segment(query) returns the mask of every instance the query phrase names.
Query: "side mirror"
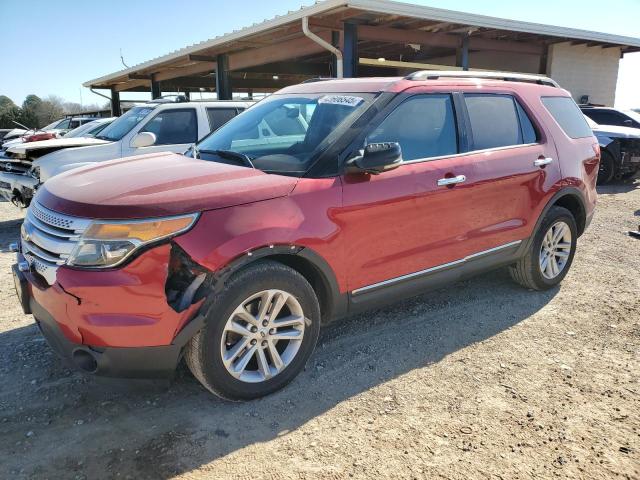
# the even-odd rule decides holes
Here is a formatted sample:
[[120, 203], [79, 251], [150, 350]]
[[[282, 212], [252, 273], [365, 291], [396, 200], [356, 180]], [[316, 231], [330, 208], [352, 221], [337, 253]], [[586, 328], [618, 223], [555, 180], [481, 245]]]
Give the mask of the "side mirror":
[[147, 147], [154, 145], [156, 141], [156, 135], [151, 132], [140, 132], [134, 136], [131, 141], [130, 146], [134, 148], [138, 148]]
[[368, 144], [364, 149], [363, 155], [352, 158], [347, 163], [348, 172], [364, 172], [375, 175], [394, 169], [400, 166], [403, 161], [401, 147], [399, 143], [395, 142], [386, 142], [384, 143], [376, 143]]
[[631, 126], [633, 125], [633, 121], [630, 119], [625, 119], [627, 120], [623, 120], [625, 121], [623, 122], [625, 126]]

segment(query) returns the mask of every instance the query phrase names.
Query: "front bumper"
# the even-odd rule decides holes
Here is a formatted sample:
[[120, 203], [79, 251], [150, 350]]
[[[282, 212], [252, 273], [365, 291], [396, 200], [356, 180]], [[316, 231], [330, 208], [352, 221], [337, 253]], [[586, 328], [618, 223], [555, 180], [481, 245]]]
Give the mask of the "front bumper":
[[16, 195], [16, 191], [24, 200], [29, 200], [32, 198], [39, 183], [37, 179], [28, 175], [10, 173], [6, 172], [0, 172], [0, 194], [10, 202]]
[[[169, 378], [175, 370], [187, 342], [202, 327], [203, 318], [197, 314], [200, 304], [195, 304], [182, 312], [175, 312], [167, 303], [163, 288], [166, 277], [166, 263], [162, 264], [163, 257], [168, 261], [167, 246], [161, 246], [147, 252], [130, 264], [118, 270], [95, 272], [75, 270], [58, 271], [58, 282], [50, 286], [30, 270], [22, 271], [14, 264], [13, 271], [17, 294], [26, 313], [31, 313], [50, 346], [68, 364], [85, 372], [101, 376], [127, 378]], [[18, 252], [18, 263], [26, 261]], [[161, 284], [160, 292], [153, 291]]]

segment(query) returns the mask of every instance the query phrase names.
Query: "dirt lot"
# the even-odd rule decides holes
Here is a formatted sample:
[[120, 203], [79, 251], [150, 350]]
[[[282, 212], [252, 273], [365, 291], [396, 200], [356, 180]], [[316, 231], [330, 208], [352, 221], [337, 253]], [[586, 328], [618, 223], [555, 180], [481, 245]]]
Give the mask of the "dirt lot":
[[589, 231], [579, 241], [575, 263], [561, 288], [542, 293], [525, 291], [511, 282], [506, 271], [499, 271], [383, 309], [342, 321], [326, 329], [306, 371], [285, 390], [262, 400], [241, 404], [224, 403], [205, 392], [183, 367], [169, 389], [143, 385], [135, 389], [103, 384], [63, 368], [50, 351], [31, 320], [19, 310], [8, 269], [14, 256], [7, 252], [9, 243], [18, 236], [21, 215], [7, 203], [0, 204], [0, 478], [278, 478], [605, 478], [640, 478], [640, 242], [623, 233], [640, 223], [640, 180], [602, 189], [597, 214]]

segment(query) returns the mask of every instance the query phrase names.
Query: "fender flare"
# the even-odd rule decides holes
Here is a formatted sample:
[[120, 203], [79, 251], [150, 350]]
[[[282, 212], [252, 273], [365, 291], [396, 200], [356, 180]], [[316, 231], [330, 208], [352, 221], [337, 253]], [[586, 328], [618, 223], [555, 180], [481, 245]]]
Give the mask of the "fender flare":
[[[278, 245], [274, 244], [250, 250], [232, 260], [218, 270], [212, 271], [200, 288], [210, 290], [214, 295], [222, 289], [229, 277], [241, 269], [259, 260], [276, 256], [280, 257], [274, 261], [281, 261], [285, 257], [300, 258], [316, 269], [323, 284], [326, 296], [324, 303], [326, 313], [323, 314], [323, 324], [331, 320], [345, 316], [348, 310], [348, 295], [340, 293], [338, 282], [333, 270], [325, 259], [311, 248], [297, 245]], [[172, 343], [183, 346], [205, 325], [208, 314], [208, 303], [205, 299], [198, 312], [177, 334]]]
[[[582, 193], [578, 188], [570, 186], [565, 186], [555, 193], [547, 203], [538, 218], [532, 233], [529, 238], [523, 251], [526, 251], [529, 247], [544, 218], [550, 209], [561, 199], [568, 196], [572, 197], [578, 201], [578, 204], [585, 222], [582, 229], [582, 233], [587, 228], [588, 222], [584, 197]], [[577, 224], [580, 219], [576, 219]]]

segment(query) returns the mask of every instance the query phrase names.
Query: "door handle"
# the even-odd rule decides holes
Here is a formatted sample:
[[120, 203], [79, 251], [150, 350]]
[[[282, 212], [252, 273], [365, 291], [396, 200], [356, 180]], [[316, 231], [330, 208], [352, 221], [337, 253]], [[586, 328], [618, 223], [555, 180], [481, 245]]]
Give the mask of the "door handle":
[[465, 182], [466, 180], [466, 176], [464, 175], [458, 175], [458, 176], [446, 178], [439, 179], [437, 182], [438, 186], [446, 186], [453, 185]]
[[538, 167], [542, 167], [547, 165], [553, 162], [553, 158], [547, 157], [543, 158], [540, 158], [535, 160], [534, 162], [534, 166]]

